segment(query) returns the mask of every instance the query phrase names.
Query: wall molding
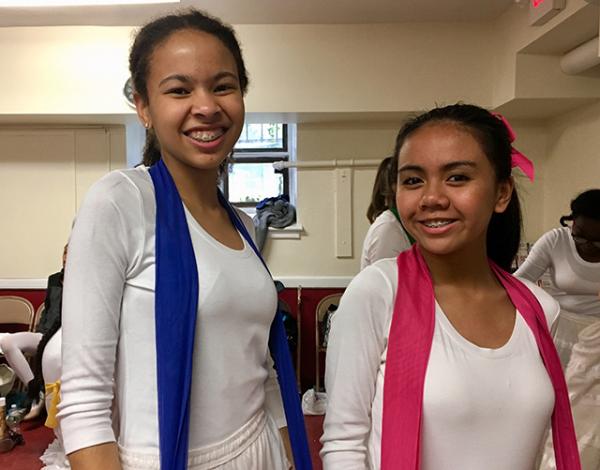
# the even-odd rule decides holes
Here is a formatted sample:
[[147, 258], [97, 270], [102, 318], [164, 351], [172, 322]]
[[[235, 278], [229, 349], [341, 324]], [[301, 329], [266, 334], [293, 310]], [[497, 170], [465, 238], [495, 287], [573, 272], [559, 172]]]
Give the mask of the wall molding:
[[284, 284], [286, 288], [296, 288], [300, 286], [304, 288], [346, 288], [354, 276], [342, 277], [329, 276], [315, 277], [306, 277], [280, 276], [274, 275], [274, 279], [281, 281]]
[[[311, 277], [307, 276], [303, 277], [287, 276], [274, 276], [275, 279], [279, 280], [284, 284], [286, 288], [296, 288], [300, 286], [304, 288], [346, 288], [354, 276], [331, 276]], [[23, 289], [46, 289], [47, 285], [47, 279], [12, 279], [6, 278], [0, 280], [0, 289], [10, 290]]]
[[0, 289], [47, 289], [47, 278], [41, 279], [6, 279], [0, 279]]

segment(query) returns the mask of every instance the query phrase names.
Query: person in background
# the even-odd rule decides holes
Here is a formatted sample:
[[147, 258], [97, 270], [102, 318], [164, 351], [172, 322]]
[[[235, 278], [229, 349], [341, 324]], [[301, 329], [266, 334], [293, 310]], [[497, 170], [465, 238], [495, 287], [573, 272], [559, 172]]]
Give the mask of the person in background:
[[219, 173], [244, 127], [244, 99], [248, 78], [239, 43], [232, 28], [206, 13], [191, 9], [157, 18], [138, 30], [129, 57], [137, 114], [148, 133], [142, 166], [109, 173], [90, 189], [81, 207], [71, 235], [63, 301], [61, 398], [58, 415], [65, 448], [74, 470], [224, 469], [231, 470], [287, 470], [286, 442], [289, 427], [296, 470], [311, 469], [297, 388], [281, 316], [276, 316], [277, 296], [274, 283], [253, 242], [251, 219], [242, 211], [233, 208], [218, 190]]
[[28, 395], [33, 399], [45, 391], [45, 405], [48, 416], [44, 425], [53, 429], [56, 438], [48, 447], [40, 458], [44, 465], [41, 470], [66, 470], [71, 468], [65, 453], [60, 426], [56, 418], [57, 406], [60, 401], [60, 378], [62, 365], [61, 348], [62, 339], [61, 322], [60, 314], [44, 335], [39, 343], [34, 361], [34, 377], [30, 382], [28, 388]]
[[[9, 365], [23, 384], [28, 385], [34, 378], [34, 374], [28, 361], [26, 355], [34, 355], [38, 349], [40, 342], [45, 334], [52, 330], [57, 322], [60, 324], [64, 270], [67, 257], [68, 244], [63, 249], [62, 270], [49, 276], [43, 310], [35, 332], [21, 332], [3, 336], [0, 340], [0, 347]], [[31, 418], [38, 415], [43, 405], [43, 401], [38, 393], [30, 397], [32, 400], [31, 409], [25, 419]], [[39, 392], [44, 392], [40, 388]]]
[[332, 323], [328, 349], [325, 380], [329, 396], [321, 452], [325, 470], [390, 470], [399, 468], [429, 470], [532, 470], [547, 426], [552, 422], [560, 470], [581, 470], [564, 377], [549, 328], [558, 314], [558, 303], [531, 281], [521, 282], [507, 272], [518, 249], [521, 231], [520, 207], [510, 168], [518, 163], [523, 169], [525, 157], [511, 146], [513, 132], [505, 119], [475, 105], [459, 104], [434, 109], [407, 122], [397, 136], [395, 154], [398, 169], [397, 208], [407, 229], [415, 238], [417, 243], [394, 259], [382, 259], [360, 272], [347, 287]]
[[594, 189], [583, 192], [570, 202], [571, 213], [560, 218], [561, 227], [553, 229], [545, 233], [533, 246], [524, 262], [514, 274], [533, 282], [539, 281], [546, 272], [551, 280], [548, 290], [560, 304], [561, 310], [555, 333], [555, 341], [564, 369], [567, 366], [573, 346], [577, 341], [578, 335], [582, 329], [600, 320], [600, 189]]
[[[600, 350], [600, 189], [591, 189], [580, 194], [570, 202], [571, 213], [559, 219], [562, 227], [553, 229], [543, 235], [534, 245], [526, 260], [514, 274], [534, 282], [540, 280], [545, 273], [549, 273], [550, 285], [546, 287], [560, 305], [561, 310], [555, 331], [554, 338], [566, 374], [582, 463], [585, 469], [600, 469]], [[550, 438], [546, 444], [541, 466], [544, 470], [554, 469], [555, 465]]]
[[371, 224], [364, 239], [361, 260], [361, 270], [380, 259], [395, 257], [401, 252], [408, 249], [414, 241], [404, 228], [395, 205], [396, 183], [396, 176], [392, 170], [394, 157], [388, 157], [383, 159], [378, 168], [373, 188], [371, 202], [367, 211], [367, 218]]

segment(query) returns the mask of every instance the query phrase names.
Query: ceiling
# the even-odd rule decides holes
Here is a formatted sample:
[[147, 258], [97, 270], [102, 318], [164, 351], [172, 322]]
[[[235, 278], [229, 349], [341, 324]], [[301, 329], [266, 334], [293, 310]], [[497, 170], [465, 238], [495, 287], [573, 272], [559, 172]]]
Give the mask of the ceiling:
[[526, 5], [526, 0], [182, 0], [178, 3], [140, 6], [136, 5], [121, 6], [16, 8], [0, 9], [0, 26], [37, 26], [82, 25], [134, 26], [143, 24], [155, 16], [177, 8], [194, 7], [205, 10], [229, 23], [236, 24], [342, 24], [373, 23], [482, 21], [495, 19], [513, 4]]

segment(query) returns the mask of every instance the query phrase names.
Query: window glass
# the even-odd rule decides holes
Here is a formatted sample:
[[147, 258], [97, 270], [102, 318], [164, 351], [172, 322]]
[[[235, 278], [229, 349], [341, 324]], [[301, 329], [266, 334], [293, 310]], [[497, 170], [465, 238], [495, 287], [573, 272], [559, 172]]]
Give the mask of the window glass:
[[288, 125], [281, 123], [246, 123], [243, 128], [240, 138], [237, 144], [227, 172], [223, 175], [222, 188], [229, 201], [239, 206], [254, 207], [261, 199], [283, 195], [290, 196], [289, 169], [276, 170], [272, 167], [274, 162], [290, 160], [288, 140]]
[[234, 203], [251, 203], [255, 205], [261, 200], [268, 197], [272, 197], [284, 194], [284, 175], [281, 173], [276, 173], [271, 162], [267, 163], [252, 163], [234, 164], [230, 166], [228, 177], [229, 191], [229, 200]]

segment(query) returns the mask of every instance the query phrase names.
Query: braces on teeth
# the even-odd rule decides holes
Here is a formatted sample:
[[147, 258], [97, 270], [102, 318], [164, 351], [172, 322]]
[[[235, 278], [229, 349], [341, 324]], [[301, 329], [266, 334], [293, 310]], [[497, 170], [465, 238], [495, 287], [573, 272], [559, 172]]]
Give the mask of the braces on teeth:
[[425, 223], [426, 226], [436, 228], [442, 226], [447, 225], [451, 222], [449, 221], [436, 221], [434, 222], [429, 222]]

